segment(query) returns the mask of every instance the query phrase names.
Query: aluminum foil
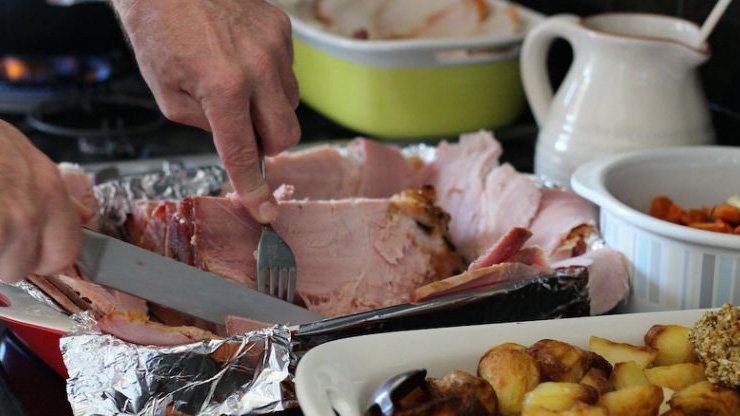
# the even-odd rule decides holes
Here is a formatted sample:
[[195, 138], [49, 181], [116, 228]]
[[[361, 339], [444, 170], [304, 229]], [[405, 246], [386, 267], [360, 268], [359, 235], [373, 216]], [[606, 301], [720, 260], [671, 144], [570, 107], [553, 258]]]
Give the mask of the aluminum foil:
[[290, 348], [291, 336], [287, 326], [277, 326], [222, 340], [214, 340], [173, 347], [138, 346], [123, 341], [113, 336], [100, 334], [90, 326], [78, 334], [61, 338], [60, 346], [69, 375], [67, 382], [67, 396], [75, 415], [127, 416], [186, 415], [218, 416], [223, 415], [263, 414], [293, 408], [298, 405], [293, 392], [291, 370], [295, 360]]
[[121, 226], [125, 223], [127, 215], [132, 211], [132, 204], [134, 200], [149, 199], [153, 200], [178, 199], [188, 196], [204, 196], [219, 195], [229, 178], [221, 166], [204, 166], [196, 168], [184, 168], [180, 165], [165, 163], [161, 170], [144, 174], [124, 176], [95, 186], [94, 193], [100, 205], [103, 231], [113, 234], [119, 234]]

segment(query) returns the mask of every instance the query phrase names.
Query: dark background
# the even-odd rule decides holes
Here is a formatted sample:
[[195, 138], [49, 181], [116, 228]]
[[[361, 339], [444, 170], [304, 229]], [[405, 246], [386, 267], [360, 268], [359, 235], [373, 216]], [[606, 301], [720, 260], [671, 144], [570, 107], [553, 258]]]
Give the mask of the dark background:
[[[135, 75], [137, 71], [115, 18], [108, 5], [101, 3], [90, 3], [68, 8], [48, 7], [43, 0], [0, 0], [0, 57], [7, 54], [92, 53], [118, 52], [130, 63], [120, 68]], [[65, 400], [64, 382], [25, 350], [15, 338], [5, 332], [0, 324], [0, 416], [30, 415], [71, 415]], [[713, 121], [720, 145], [740, 145], [740, 42], [740, 2], [733, 2], [709, 40], [712, 52], [711, 59], [701, 67], [701, 76], [712, 110]], [[563, 13], [586, 15], [610, 11], [627, 11], [657, 13], [684, 18], [701, 24], [716, 2], [707, 0], [523, 0], [519, 3], [548, 15]], [[505, 147], [504, 157], [517, 158], [513, 165], [521, 170], [531, 169], [533, 142], [537, 131], [528, 112], [513, 126], [495, 132]], [[336, 125], [306, 108], [300, 107], [298, 113], [303, 129], [304, 140], [350, 137], [355, 133]], [[552, 48], [549, 65], [552, 78], [557, 83], [566, 73], [571, 57], [570, 48], [563, 42], [559, 42]], [[206, 138], [197, 145], [198, 151], [212, 151], [211, 141]], [[69, 160], [72, 153], [61, 152], [50, 156], [56, 160]], [[192, 140], [186, 147], [193, 153], [196, 144]], [[47, 149], [57, 149], [50, 145]]]

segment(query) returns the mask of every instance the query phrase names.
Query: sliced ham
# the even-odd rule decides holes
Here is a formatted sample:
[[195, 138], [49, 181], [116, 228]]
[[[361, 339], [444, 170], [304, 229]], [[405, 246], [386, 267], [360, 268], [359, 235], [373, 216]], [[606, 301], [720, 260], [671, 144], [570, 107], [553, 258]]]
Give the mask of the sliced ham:
[[538, 246], [528, 246], [523, 248], [505, 261], [520, 263], [538, 268], [544, 272], [549, 272], [553, 270], [543, 250]]
[[405, 189], [421, 187], [421, 178], [413, 163], [405, 158], [397, 147], [389, 146], [370, 140], [359, 138], [352, 141], [343, 150], [330, 146], [321, 146], [297, 152], [285, 153], [266, 159], [266, 169], [268, 181], [273, 190], [284, 184], [292, 185], [294, 189], [292, 199], [330, 200], [357, 197], [377, 198], [390, 196]]
[[437, 158], [427, 169], [426, 180], [437, 189], [439, 205], [451, 215], [450, 232], [452, 240], [466, 259], [475, 259], [513, 227], [528, 228], [538, 209], [541, 197], [541, 191], [530, 178], [517, 172], [508, 164], [499, 166], [498, 159], [501, 154], [500, 144], [487, 131], [462, 136], [458, 144], [441, 143], [438, 148]]
[[440, 297], [445, 296], [479, 290], [489, 287], [498, 283], [525, 279], [536, 276], [543, 272], [539, 268], [519, 263], [512, 263], [506, 262], [464, 273], [425, 285], [415, 290], [411, 296], [411, 302], [420, 302]]
[[273, 157], [266, 158], [265, 165], [268, 183], [272, 189], [276, 189], [283, 184], [289, 184], [295, 187], [294, 199], [322, 199], [345, 198], [355, 196], [359, 187], [361, 171], [358, 161], [341, 153], [338, 148], [331, 146], [319, 146], [309, 149], [296, 152], [286, 152]]
[[505, 234], [476, 260], [469, 264], [468, 271], [474, 271], [478, 269], [494, 265], [505, 261], [516, 254], [522, 248], [525, 243], [532, 235], [530, 231], [524, 228], [518, 227], [514, 227]]
[[[287, 201], [279, 203], [279, 217], [272, 225], [292, 249], [296, 259], [298, 274], [297, 294], [308, 308], [326, 316], [337, 316], [407, 302], [412, 289], [451, 274], [462, 267], [462, 261], [446, 240], [444, 217], [422, 194], [404, 193], [392, 199], [347, 199], [332, 201]], [[192, 247], [196, 266], [250, 286], [254, 286], [255, 252], [261, 229], [237, 202], [224, 198], [196, 197], [187, 199], [192, 206]]]
[[173, 346], [218, 338], [215, 334], [193, 327], [181, 326], [177, 327], [169, 326], [150, 321], [146, 314], [131, 312], [112, 312], [98, 320], [98, 327], [102, 332], [113, 335], [125, 341], [140, 345]]
[[94, 311], [99, 315], [103, 315], [117, 311], [122, 312], [130, 312], [142, 314], [146, 314], [148, 310], [145, 301], [136, 297], [117, 291], [105, 288], [96, 284], [81, 279], [81, 278], [64, 274], [56, 275], [59, 283], [65, 285], [75, 292], [84, 300], [89, 302]]
[[247, 318], [232, 316], [228, 316], [226, 319], [226, 332], [228, 336], [232, 336], [241, 335], [245, 333], [269, 327], [272, 325], [259, 321]]
[[72, 295], [71, 291], [66, 291], [56, 285], [51, 281], [51, 277], [35, 275], [31, 275], [27, 276], [27, 280], [29, 281], [41, 290], [59, 305], [64, 310], [71, 314], [77, 313], [82, 311], [88, 309], [89, 305], [83, 301], [77, 296]]
[[629, 294], [629, 277], [624, 257], [620, 252], [609, 248], [600, 248], [577, 257], [564, 260], [553, 264], [553, 267], [582, 266], [587, 267], [589, 276], [589, 293], [591, 300], [591, 314], [596, 315], [610, 311]]
[[[560, 260], [573, 256], [572, 247], [569, 243], [569, 237], [574, 231], [593, 232], [596, 227], [597, 213], [595, 207], [572, 192], [561, 190], [541, 189], [542, 196], [539, 209], [530, 227], [533, 234], [530, 244], [539, 245], [552, 260]], [[572, 238], [586, 237], [577, 233]], [[571, 245], [578, 242], [570, 241]]]

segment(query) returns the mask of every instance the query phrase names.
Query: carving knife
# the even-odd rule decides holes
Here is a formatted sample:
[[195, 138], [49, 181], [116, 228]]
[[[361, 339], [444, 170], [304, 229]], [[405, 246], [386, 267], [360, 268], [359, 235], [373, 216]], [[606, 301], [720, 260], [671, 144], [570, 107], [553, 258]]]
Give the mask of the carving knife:
[[253, 319], [268, 323], [295, 325], [323, 320], [322, 316], [306, 309], [252, 289], [246, 286], [102, 234], [83, 229], [83, 251], [78, 266], [86, 277], [97, 284], [125, 292], [164, 306], [219, 324], [224, 324], [226, 316], [231, 315]]

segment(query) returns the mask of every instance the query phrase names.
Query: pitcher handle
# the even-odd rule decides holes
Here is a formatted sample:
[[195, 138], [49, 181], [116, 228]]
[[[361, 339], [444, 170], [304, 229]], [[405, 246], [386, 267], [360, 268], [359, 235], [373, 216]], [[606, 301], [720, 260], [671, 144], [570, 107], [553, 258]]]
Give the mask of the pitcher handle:
[[549, 49], [553, 41], [558, 38], [563, 38], [571, 44], [575, 56], [577, 52], [579, 34], [581, 29], [577, 22], [581, 19], [574, 15], [563, 14], [548, 18], [531, 29], [524, 40], [521, 56], [521, 75], [526, 96], [537, 124], [541, 127], [545, 121], [553, 98], [553, 90], [548, 77], [546, 60]]

